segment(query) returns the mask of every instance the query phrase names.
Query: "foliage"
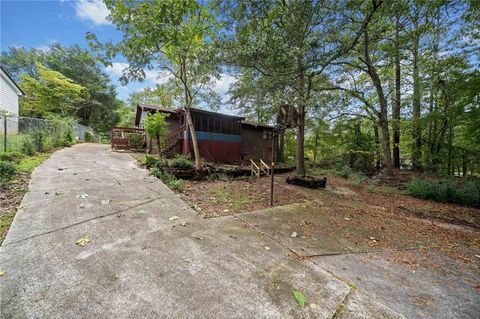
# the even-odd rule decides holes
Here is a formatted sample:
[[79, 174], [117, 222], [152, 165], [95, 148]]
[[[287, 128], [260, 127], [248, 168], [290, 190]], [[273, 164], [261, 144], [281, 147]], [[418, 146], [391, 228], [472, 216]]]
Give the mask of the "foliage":
[[152, 114], [148, 114], [145, 120], [144, 126], [146, 131], [150, 136], [155, 138], [156, 140], [159, 154], [161, 154], [161, 141], [163, 141], [168, 131], [166, 119], [168, 116], [168, 114], [159, 112]]
[[152, 167], [150, 170], [150, 174], [158, 178], [163, 182], [171, 189], [175, 191], [179, 191], [183, 185], [183, 181], [180, 179], [178, 179], [173, 175], [156, 167]]
[[303, 308], [305, 307], [305, 298], [303, 294], [299, 291], [298, 290], [294, 290], [293, 293], [293, 295], [298, 304]]
[[480, 206], [480, 190], [473, 180], [461, 181], [449, 178], [451, 179], [431, 180], [414, 179], [407, 185], [406, 192], [410, 195], [419, 198], [441, 202], [454, 203], [469, 206]]
[[[29, 49], [12, 47], [2, 53], [0, 57], [1, 64], [16, 81], [20, 82], [23, 74], [34, 80], [40, 81], [40, 75], [37, 66], [38, 62], [50, 70], [58, 72], [84, 88], [87, 93], [81, 103], [77, 103], [67, 110], [69, 116], [76, 116], [80, 123], [91, 127], [98, 131], [103, 131], [107, 132], [111, 127], [116, 125], [119, 120], [119, 115], [117, 110], [124, 104], [116, 98], [116, 92], [115, 88], [111, 83], [110, 79], [101, 66], [97, 63], [97, 59], [89, 52], [83, 49], [78, 45], [74, 45], [70, 47], [64, 47], [59, 44], [51, 44], [47, 50]], [[22, 109], [21, 110], [22, 114], [25, 114]]]
[[132, 149], [136, 149], [138, 150], [143, 149], [144, 141], [144, 136], [140, 134], [134, 133], [129, 133], [126, 135], [129, 144]]
[[77, 109], [76, 105], [83, 103], [89, 96], [85, 88], [58, 72], [48, 69], [38, 62], [36, 65], [38, 72], [38, 80], [25, 74], [21, 75], [20, 86], [25, 93], [25, 98], [20, 100], [20, 115], [39, 118], [45, 117], [49, 114], [60, 114], [64, 116], [74, 113]]
[[38, 152], [42, 152], [46, 150], [47, 148], [47, 133], [43, 130], [45, 129], [39, 129], [35, 130], [30, 134], [32, 138], [33, 143], [35, 147], [35, 151]]
[[11, 151], [13, 152], [4, 152], [0, 153], [0, 161], [8, 161], [13, 162], [18, 164], [20, 161], [24, 156], [25, 155], [21, 153], [16, 151]]
[[15, 175], [17, 169], [15, 164], [13, 162], [0, 160], [0, 185], [3, 185]]
[[188, 157], [179, 155], [179, 156], [174, 157], [170, 162], [170, 167], [175, 168], [179, 168], [190, 169], [194, 167], [194, 165], [192, 161]]
[[29, 135], [28, 137], [24, 139], [21, 145], [21, 147], [20, 149], [22, 153], [28, 156], [32, 156], [35, 154], [36, 148], [34, 142], [33, 144], [33, 140]]
[[88, 131], [86, 131], [84, 135], [84, 138], [85, 142], [93, 142], [93, 137], [94, 137], [92, 132]]
[[41, 153], [33, 156], [29, 156], [22, 159], [17, 167], [18, 171], [26, 173], [30, 173], [38, 166], [43, 162], [50, 157], [51, 153]]
[[149, 168], [156, 167], [159, 160], [158, 158], [150, 155], [146, 155], [145, 162], [146, 167]]

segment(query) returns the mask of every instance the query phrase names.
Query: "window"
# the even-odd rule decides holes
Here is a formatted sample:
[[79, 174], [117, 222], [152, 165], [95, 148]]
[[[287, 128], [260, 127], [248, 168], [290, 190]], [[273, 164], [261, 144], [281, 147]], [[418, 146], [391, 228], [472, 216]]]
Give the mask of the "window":
[[271, 130], [264, 129], [263, 132], [263, 139], [270, 140], [272, 139], [273, 135], [273, 131]]

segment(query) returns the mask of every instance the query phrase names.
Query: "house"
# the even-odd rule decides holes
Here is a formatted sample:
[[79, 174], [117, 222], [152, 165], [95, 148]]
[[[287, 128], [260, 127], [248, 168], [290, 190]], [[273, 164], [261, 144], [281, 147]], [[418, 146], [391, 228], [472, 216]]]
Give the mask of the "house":
[[[237, 163], [251, 159], [256, 160], [262, 159], [266, 161], [272, 161], [272, 146], [273, 126], [248, 122], [242, 117], [192, 108], [190, 112], [195, 129], [201, 156], [206, 162]], [[167, 119], [168, 127], [168, 133], [164, 143], [165, 151], [188, 155], [193, 154], [193, 147], [190, 133], [185, 120], [185, 113], [183, 109], [168, 109], [161, 107], [149, 105], [137, 104], [135, 123], [136, 128], [142, 128], [145, 117], [150, 113], [161, 112], [169, 114]]]
[[[17, 117], [19, 114], [19, 96], [23, 96], [24, 92], [20, 88], [15, 82], [6, 72], [1, 66], [0, 69], [0, 115], [5, 115], [10, 116]], [[18, 129], [18, 120], [7, 120], [7, 132], [17, 133]], [[2, 116], [0, 122], [2, 130], [4, 129], [4, 117]]]

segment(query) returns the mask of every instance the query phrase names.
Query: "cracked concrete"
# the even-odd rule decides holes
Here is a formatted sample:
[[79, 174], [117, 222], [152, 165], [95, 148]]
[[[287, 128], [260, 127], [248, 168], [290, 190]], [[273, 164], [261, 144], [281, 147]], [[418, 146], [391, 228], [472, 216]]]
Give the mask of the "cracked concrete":
[[[149, 176], [146, 170], [139, 168], [128, 154], [112, 153], [106, 145], [81, 144], [57, 152], [33, 172], [29, 191], [24, 198], [6, 239], [0, 249], [0, 269], [6, 273], [0, 279], [0, 318], [130, 318], [134, 317], [181, 318], [331, 318], [350, 290], [347, 284], [336, 278], [314, 263], [301, 261], [286, 248], [231, 216], [207, 220], [198, 215], [160, 181]], [[305, 308], [299, 307], [292, 295], [294, 289], [302, 292], [308, 301]], [[84, 247], [75, 244], [80, 237], [88, 237], [91, 241]]]

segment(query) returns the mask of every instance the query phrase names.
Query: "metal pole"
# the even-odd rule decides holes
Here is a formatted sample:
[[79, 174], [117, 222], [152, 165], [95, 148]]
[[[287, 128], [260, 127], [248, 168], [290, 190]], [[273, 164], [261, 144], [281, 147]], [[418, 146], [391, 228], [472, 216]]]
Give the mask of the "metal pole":
[[272, 148], [271, 175], [271, 180], [270, 199], [270, 206], [273, 206], [273, 202], [274, 186], [274, 171], [275, 162], [274, 164], [275, 156], [275, 141], [276, 135], [274, 130], [272, 133]]
[[7, 117], [8, 116], [4, 115], [4, 152], [7, 152]]

